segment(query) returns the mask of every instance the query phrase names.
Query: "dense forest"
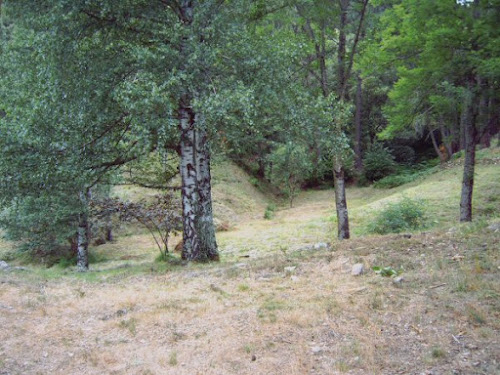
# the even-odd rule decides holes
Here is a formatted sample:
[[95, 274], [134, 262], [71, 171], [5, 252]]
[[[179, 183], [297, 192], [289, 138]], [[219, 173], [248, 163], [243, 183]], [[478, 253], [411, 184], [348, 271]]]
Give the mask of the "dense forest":
[[[471, 221], [476, 148], [496, 147], [500, 141], [500, 0], [268, 0], [156, 0], [60, 0], [54, 1], [2, 0], [0, 4], [0, 226], [5, 237], [30, 253], [48, 253], [62, 248], [74, 254], [79, 271], [89, 270], [88, 243], [99, 236], [111, 241], [115, 220], [136, 221], [151, 230], [163, 251], [168, 252], [169, 232], [182, 231], [182, 259], [189, 261], [218, 261], [219, 257], [213, 214], [211, 160], [226, 157], [252, 175], [256, 183], [286, 198], [291, 207], [300, 189], [335, 186], [336, 231], [331, 238], [350, 239], [346, 185], [394, 187], [409, 181], [430, 166], [464, 155], [460, 206], [455, 207], [461, 221]], [[150, 205], [128, 202], [112, 196], [113, 187], [127, 183], [163, 191]]]

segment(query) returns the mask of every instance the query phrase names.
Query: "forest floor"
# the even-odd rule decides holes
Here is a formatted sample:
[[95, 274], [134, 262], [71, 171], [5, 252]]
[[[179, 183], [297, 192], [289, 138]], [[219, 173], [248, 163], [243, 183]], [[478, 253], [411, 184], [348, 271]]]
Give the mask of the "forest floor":
[[[352, 188], [347, 193], [354, 239], [339, 243], [331, 236], [335, 228], [333, 190], [304, 191], [296, 200], [293, 208], [280, 207], [271, 221], [261, 218], [270, 198], [254, 187], [244, 173], [234, 166], [216, 167], [214, 193], [216, 217], [230, 224], [231, 230], [218, 233], [222, 261], [216, 264], [184, 266], [155, 261], [158, 252], [148, 234], [132, 228], [122, 228], [116, 241], [92, 249], [96, 262], [86, 274], [76, 273], [72, 268], [29, 266], [0, 271], [0, 374], [378, 374], [498, 374], [500, 369], [500, 152], [492, 151], [479, 156], [475, 189], [475, 222], [457, 225], [461, 170], [459, 161], [428, 177], [394, 189]], [[376, 236], [366, 234], [366, 226], [380, 207], [403, 196], [425, 197], [430, 227], [422, 232]], [[372, 270], [373, 266], [390, 267], [399, 271], [401, 279], [380, 276]], [[8, 244], [0, 242], [0, 257], [17, 266]], [[116, 194], [134, 198], [145, 194], [135, 187], [123, 187]], [[355, 263], [364, 264], [364, 273], [358, 276], [350, 274]]]

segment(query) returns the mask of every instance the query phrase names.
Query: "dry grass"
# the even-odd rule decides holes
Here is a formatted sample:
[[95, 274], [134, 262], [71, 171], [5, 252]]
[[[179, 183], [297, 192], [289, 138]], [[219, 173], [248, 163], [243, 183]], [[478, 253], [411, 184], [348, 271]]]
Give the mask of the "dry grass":
[[[238, 218], [236, 229], [217, 234], [223, 257], [221, 264], [177, 266], [152, 262], [157, 253], [152, 242], [143, 232], [131, 233], [115, 243], [103, 245], [93, 250], [109, 260], [92, 266], [92, 271], [84, 275], [56, 268], [46, 270], [33, 267], [27, 271], [0, 272], [0, 374], [396, 374], [492, 374], [500, 372], [500, 275], [499, 233], [486, 228], [496, 215], [486, 215], [470, 225], [454, 225], [454, 215], [440, 219], [439, 228], [405, 237], [398, 235], [361, 237], [338, 244], [332, 238], [333, 191], [306, 192], [297, 199], [295, 208], [279, 210], [272, 221], [261, 219], [266, 203], [248, 183], [235, 181], [248, 191], [246, 203], [231, 208]], [[448, 212], [448, 205], [457, 207], [455, 169], [451, 169], [419, 183], [392, 190], [355, 189], [349, 190], [351, 214], [354, 225], [361, 225], [369, 219], [369, 210], [399, 195], [416, 193], [424, 195], [431, 201], [430, 210]], [[478, 168], [476, 207], [487, 205], [497, 206], [499, 166], [485, 165]], [[399, 285], [370, 271], [375, 264], [401, 270], [404, 281]], [[358, 277], [350, 276], [352, 264], [360, 262], [365, 265], [366, 273]], [[320, 242], [332, 242], [332, 249], [313, 250], [310, 245]]]

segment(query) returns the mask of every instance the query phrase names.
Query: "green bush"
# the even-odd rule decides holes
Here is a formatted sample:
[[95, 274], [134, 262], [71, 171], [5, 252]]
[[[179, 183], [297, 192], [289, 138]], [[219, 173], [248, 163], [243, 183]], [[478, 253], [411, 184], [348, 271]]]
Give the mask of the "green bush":
[[387, 176], [395, 172], [396, 168], [396, 164], [392, 155], [388, 150], [379, 143], [375, 143], [366, 154], [363, 162], [364, 164], [364, 169], [366, 178], [371, 181], [375, 181]]
[[270, 220], [274, 218], [276, 207], [273, 203], [267, 205], [264, 215], [264, 219]]
[[390, 151], [391, 153], [394, 157], [395, 161], [402, 164], [406, 164], [410, 165], [414, 163], [416, 159], [416, 155], [415, 151], [412, 147], [404, 145], [399, 145], [395, 144], [390, 146]]
[[373, 222], [368, 225], [368, 231], [372, 233], [382, 234], [393, 233], [398, 233], [407, 230], [412, 230], [424, 228], [426, 226], [427, 218], [425, 212], [425, 207], [424, 202], [418, 199], [413, 199], [405, 197], [398, 202], [390, 203], [381, 211], [377, 214]]

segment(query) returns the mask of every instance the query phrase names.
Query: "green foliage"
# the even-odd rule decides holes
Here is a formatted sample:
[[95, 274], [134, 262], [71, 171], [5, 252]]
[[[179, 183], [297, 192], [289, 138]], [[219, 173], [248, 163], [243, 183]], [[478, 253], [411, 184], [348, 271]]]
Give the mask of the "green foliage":
[[291, 142], [287, 142], [286, 144], [279, 147], [270, 155], [269, 160], [272, 167], [268, 172], [272, 184], [281, 189], [289, 199], [291, 208], [293, 205], [293, 200], [298, 193], [300, 186], [308, 177], [312, 169], [311, 161], [305, 147], [301, 145], [297, 145]]
[[407, 230], [413, 230], [420, 229], [425, 227], [428, 219], [425, 212], [425, 205], [421, 200], [404, 197], [403, 199], [397, 202], [388, 204], [379, 212], [377, 214], [372, 222], [368, 226], [368, 231], [372, 233], [382, 234], [393, 233], [398, 233]]
[[375, 273], [380, 275], [384, 277], [391, 277], [396, 276], [399, 274], [396, 270], [389, 266], [385, 267], [376, 266], [372, 267], [372, 269]]
[[272, 204], [268, 204], [264, 213], [264, 219], [270, 220], [274, 218], [275, 214], [276, 207], [275, 205], [271, 203]]
[[410, 165], [414, 163], [416, 159], [416, 155], [415, 151], [412, 147], [404, 145], [391, 144], [389, 148], [390, 152], [394, 157], [395, 162], [402, 164]]
[[363, 161], [364, 165], [364, 169], [366, 178], [371, 181], [375, 181], [389, 175], [395, 171], [396, 165], [394, 158], [387, 148], [383, 147], [383, 145], [379, 143], [375, 143], [367, 152]]

